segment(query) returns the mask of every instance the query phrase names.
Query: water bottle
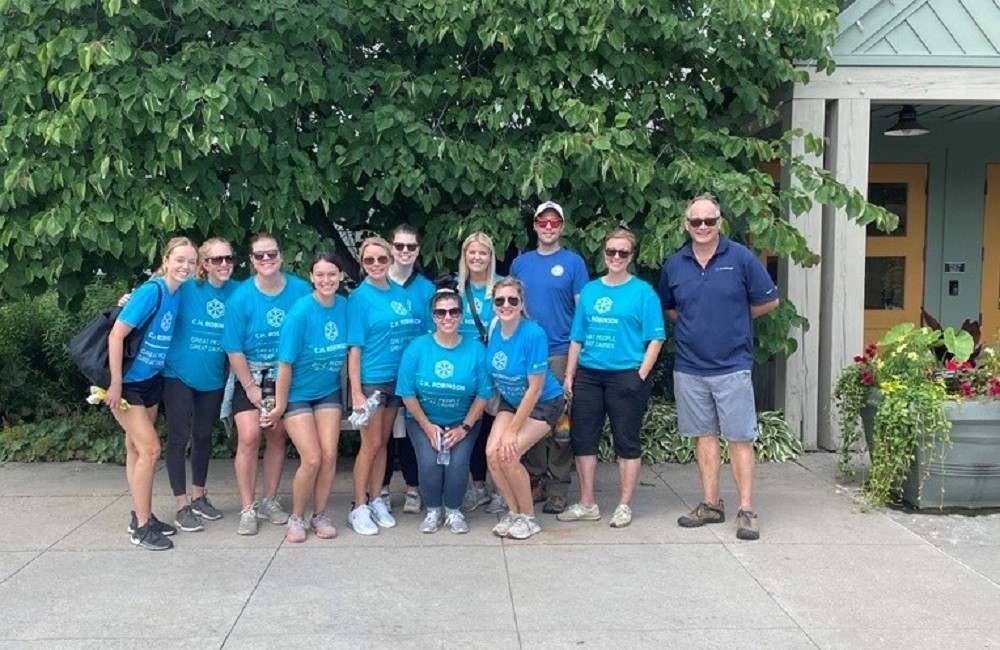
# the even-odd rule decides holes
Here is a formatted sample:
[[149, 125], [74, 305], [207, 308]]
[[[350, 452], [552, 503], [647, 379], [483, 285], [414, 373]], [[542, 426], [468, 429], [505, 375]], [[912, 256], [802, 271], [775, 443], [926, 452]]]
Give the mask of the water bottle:
[[[270, 376], [270, 369], [265, 369], [262, 374], [261, 385], [262, 398], [261, 409], [261, 415], [264, 416], [275, 408], [276, 404], [276, 392], [275, 381]], [[270, 428], [270, 426], [266, 426], [262, 425], [262, 428]]]
[[436, 464], [446, 466], [450, 464], [450, 449], [448, 448], [445, 440], [443, 431], [439, 431], [438, 436], [438, 441], [439, 445], [436, 460]]

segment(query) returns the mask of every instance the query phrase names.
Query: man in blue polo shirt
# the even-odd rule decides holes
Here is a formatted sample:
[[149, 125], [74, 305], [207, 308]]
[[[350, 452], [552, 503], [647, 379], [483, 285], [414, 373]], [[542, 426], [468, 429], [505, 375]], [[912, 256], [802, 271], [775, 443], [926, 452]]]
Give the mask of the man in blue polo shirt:
[[665, 316], [675, 323], [676, 348], [674, 382], [680, 435], [698, 438], [695, 449], [705, 498], [694, 510], [678, 519], [679, 526], [691, 528], [725, 521], [724, 504], [718, 493], [721, 467], [720, 435], [728, 441], [732, 469], [740, 501], [737, 517], [737, 538], [747, 540], [759, 539], [759, 525], [752, 503], [754, 463], [753, 443], [758, 431], [751, 375], [753, 340], [753, 319], [774, 310], [779, 304], [777, 288], [759, 259], [751, 251], [721, 234], [722, 218], [718, 201], [704, 194], [690, 201], [685, 216], [685, 228], [692, 240], [666, 262], [662, 271], [658, 289]]

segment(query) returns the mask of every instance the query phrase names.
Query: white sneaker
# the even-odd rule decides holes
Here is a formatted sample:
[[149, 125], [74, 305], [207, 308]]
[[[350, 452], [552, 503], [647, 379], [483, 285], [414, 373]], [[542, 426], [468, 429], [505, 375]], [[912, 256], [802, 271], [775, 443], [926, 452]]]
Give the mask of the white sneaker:
[[374, 521], [379, 527], [386, 528], [393, 528], [397, 523], [386, 507], [384, 502], [380, 498], [372, 501], [369, 505]]
[[388, 489], [383, 489], [379, 496], [379, 500], [383, 501], [387, 509], [391, 514], [392, 510], [391, 493]]
[[534, 516], [524, 514], [520, 514], [515, 522], [510, 528], [507, 533], [507, 538], [522, 540], [527, 539], [539, 533], [542, 530]]
[[511, 528], [517, 520], [517, 515], [509, 511], [505, 515], [492, 530], [493, 534], [499, 537], [506, 537]]
[[237, 534], [246, 536], [258, 534], [258, 502], [254, 502], [241, 510], [239, 524], [238, 522]]
[[445, 523], [454, 534], [464, 534], [469, 532], [469, 525], [465, 517], [458, 509], [454, 510], [448, 510], [445, 519]]
[[425, 517], [418, 528], [420, 532], [429, 534], [437, 532], [442, 522], [443, 518], [441, 508], [428, 508]]
[[502, 514], [507, 510], [507, 506], [502, 495], [499, 491], [495, 491], [492, 496], [491, 500], [486, 508], [486, 512], [492, 514]]
[[357, 533], [363, 535], [378, 535], [379, 529], [373, 520], [371, 510], [367, 504], [363, 504], [350, 511], [347, 518], [348, 526]]

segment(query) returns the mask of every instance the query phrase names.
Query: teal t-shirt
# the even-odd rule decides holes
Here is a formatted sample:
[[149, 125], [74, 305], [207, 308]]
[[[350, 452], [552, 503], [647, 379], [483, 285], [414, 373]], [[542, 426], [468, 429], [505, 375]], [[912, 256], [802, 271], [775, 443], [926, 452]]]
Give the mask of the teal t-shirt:
[[416, 397], [428, 418], [435, 424], [447, 426], [459, 423], [466, 415], [475, 397], [486, 399], [492, 397], [493, 387], [485, 366], [486, 350], [476, 339], [463, 336], [456, 348], [446, 348], [436, 341], [433, 334], [425, 334], [413, 340], [404, 352], [399, 368], [396, 392], [400, 397]]
[[389, 383], [396, 379], [401, 358], [406, 347], [420, 332], [421, 321], [418, 315], [414, 315], [413, 302], [399, 284], [390, 281], [385, 289], [372, 285], [367, 278], [350, 294], [347, 305], [348, 335], [348, 346], [361, 348], [361, 380], [363, 384]]
[[244, 282], [235, 290], [226, 306], [225, 323], [221, 345], [225, 351], [243, 353], [250, 363], [273, 363], [276, 357], [280, 330], [288, 311], [303, 296], [312, 292], [309, 283], [299, 277], [285, 273], [286, 285], [280, 293], [272, 296], [265, 294], [258, 289], [253, 277]]
[[605, 284], [602, 278], [587, 283], [581, 291], [570, 336], [570, 340], [583, 344], [579, 362], [581, 366], [598, 370], [616, 370], [639, 369], [649, 341], [665, 339], [664, 321], [659, 299], [651, 284], [633, 276], [621, 285], [611, 286]]
[[414, 315], [420, 320], [419, 327], [419, 332], [432, 332], [435, 328], [430, 310], [430, 301], [436, 290], [435, 285], [423, 275], [414, 272], [414, 275], [406, 286], [399, 285], [410, 299]]
[[537, 323], [529, 320], [522, 320], [510, 338], [504, 338], [499, 323], [490, 337], [487, 347], [487, 368], [501, 395], [507, 402], [516, 407], [520, 404], [528, 388], [528, 375], [545, 374], [543, 389], [538, 401], [543, 402], [559, 397], [564, 391], [548, 365], [548, 339], [544, 331]]
[[[477, 311], [483, 326], [487, 332], [494, 317], [494, 306], [491, 297], [486, 296], [486, 285], [477, 285], [469, 283], [470, 291], [463, 294], [463, 319], [459, 329], [460, 333], [469, 337], [480, 338], [480, 333], [471, 310], [474, 306]], [[495, 282], [501, 280], [502, 276], [495, 276]]]
[[[141, 344], [137, 355], [128, 371], [122, 378], [123, 383], [132, 383], [146, 380], [160, 373], [164, 366], [173, 336], [179, 307], [179, 296], [177, 291], [171, 294], [164, 279], [158, 276], [147, 281], [134, 291], [131, 298], [116, 318], [134, 328], [144, 323], [149, 315], [156, 309]], [[158, 293], [160, 302], [159, 309], [156, 308]]]
[[214, 287], [209, 282], [190, 279], [179, 287], [179, 315], [163, 372], [164, 376], [178, 379], [194, 390], [205, 392], [223, 388], [225, 383], [226, 355], [221, 343], [225, 320], [226, 303], [241, 282], [230, 279], [220, 287]]
[[347, 300], [341, 296], [335, 296], [333, 304], [328, 307], [323, 305], [311, 294], [299, 299], [287, 314], [279, 336], [278, 361], [291, 365], [292, 374], [288, 402], [310, 401], [324, 397], [340, 389], [340, 372], [345, 362], [347, 351]]

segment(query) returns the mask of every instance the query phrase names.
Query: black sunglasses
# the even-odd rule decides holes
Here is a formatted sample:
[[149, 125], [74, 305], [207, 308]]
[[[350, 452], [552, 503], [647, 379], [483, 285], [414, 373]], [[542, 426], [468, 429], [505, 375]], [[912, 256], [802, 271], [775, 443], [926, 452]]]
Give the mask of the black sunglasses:
[[364, 265], [372, 265], [376, 263], [383, 265], [387, 264], [389, 260], [388, 256], [381, 255], [383, 256], [371, 257], [364, 257], [362, 261]]
[[695, 218], [687, 219], [688, 223], [693, 227], [697, 228], [705, 225], [709, 227], [713, 227], [717, 225], [719, 221], [720, 217], [712, 217], [708, 218]]
[[272, 250], [258, 251], [254, 251], [250, 253], [253, 259], [257, 261], [263, 261], [264, 259], [273, 260], [277, 258], [280, 254], [280, 251], [277, 249], [270, 249]]
[[499, 296], [493, 298], [493, 302], [495, 306], [503, 306], [509, 303], [510, 305], [515, 307], [519, 305], [521, 301], [519, 297], [515, 296], [505, 297], [507, 296]]
[[411, 252], [415, 251], [419, 248], [419, 244], [415, 243], [395, 243], [394, 241], [393, 245], [396, 251], [401, 251], [406, 250]]
[[632, 250], [624, 250], [609, 248], [604, 249], [604, 255], [610, 258], [618, 257], [622, 259], [628, 259], [632, 254]]
[[214, 256], [205, 258], [205, 261], [213, 265], [222, 265], [223, 263], [228, 264], [233, 264], [234, 260], [234, 256], [231, 254], [229, 255]]
[[462, 310], [458, 308], [437, 308], [432, 311], [433, 316], [437, 318], [443, 318], [447, 316], [452, 317], [458, 317], [462, 312]]

